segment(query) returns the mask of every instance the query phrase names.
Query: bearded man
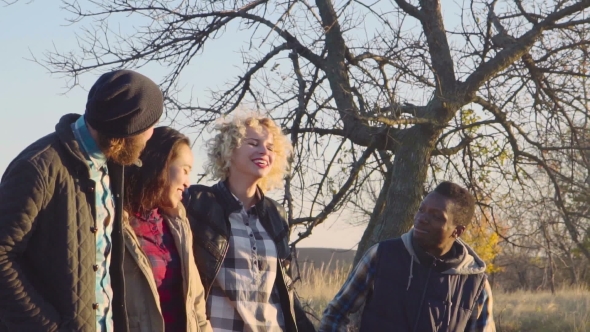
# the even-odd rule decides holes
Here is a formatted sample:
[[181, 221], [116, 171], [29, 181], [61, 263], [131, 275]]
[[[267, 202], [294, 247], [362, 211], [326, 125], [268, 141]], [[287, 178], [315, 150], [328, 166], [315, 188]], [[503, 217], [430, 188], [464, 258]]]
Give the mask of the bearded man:
[[128, 330], [124, 297], [124, 281], [122, 265], [124, 249], [121, 227], [123, 199], [123, 166], [136, 163], [163, 111], [163, 95], [157, 84], [145, 76], [129, 70], [116, 70], [102, 75], [90, 89], [84, 115], [68, 114], [62, 117], [52, 133], [31, 144], [10, 163], [0, 182], [0, 321], [7, 331], [96, 331], [107, 332]]

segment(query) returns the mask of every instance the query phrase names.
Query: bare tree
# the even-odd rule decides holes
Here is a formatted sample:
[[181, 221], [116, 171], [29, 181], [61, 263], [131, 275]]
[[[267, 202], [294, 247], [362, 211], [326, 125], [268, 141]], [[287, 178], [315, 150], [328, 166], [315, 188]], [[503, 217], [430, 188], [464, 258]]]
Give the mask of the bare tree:
[[[138, 67], [155, 62], [170, 70], [162, 83], [169, 117], [187, 116], [198, 132], [219, 116], [234, 112], [241, 103], [266, 110], [287, 128], [296, 149], [292, 175], [287, 179], [285, 198], [291, 224], [305, 226], [300, 238], [309, 237], [314, 227], [350, 201], [371, 212], [370, 221], [359, 247], [359, 255], [375, 242], [401, 234], [411, 228], [413, 216], [427, 188], [442, 176], [463, 182], [481, 198], [497, 202], [534, 193], [535, 187], [531, 169], [541, 169], [551, 184], [556, 204], [572, 242], [590, 259], [590, 252], [581, 243], [581, 229], [574, 223], [560, 179], [566, 176], [552, 166], [546, 152], [583, 149], [578, 129], [588, 116], [586, 86], [590, 20], [585, 16], [590, 0], [574, 1], [515, 0], [511, 1], [462, 1], [459, 5], [432, 0], [350, 1], [335, 3], [329, 0], [249, 1], [238, 0], [204, 1], [159, 0], [63, 1], [64, 8], [72, 14], [72, 22], [87, 22], [79, 36], [79, 49], [71, 51], [51, 50], [40, 61], [53, 72], [68, 75], [70, 87], [79, 83], [79, 75], [99, 68]], [[180, 93], [181, 75], [215, 39], [226, 39], [237, 30], [250, 32], [250, 38], [242, 41], [243, 69], [223, 88], [212, 92], [210, 102], [194, 104]], [[145, 24], [128, 31], [115, 30], [108, 24], [130, 16], [137, 17]], [[374, 202], [368, 202], [362, 191], [365, 182], [380, 177], [381, 186]], [[568, 133], [569, 140], [556, 139]]]

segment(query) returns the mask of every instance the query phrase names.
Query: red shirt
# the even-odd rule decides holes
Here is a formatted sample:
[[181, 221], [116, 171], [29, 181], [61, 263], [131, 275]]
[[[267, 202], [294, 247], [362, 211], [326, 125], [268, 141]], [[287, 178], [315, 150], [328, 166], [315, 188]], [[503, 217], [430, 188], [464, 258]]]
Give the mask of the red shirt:
[[171, 332], [182, 331], [186, 331], [186, 313], [183, 286], [182, 266], [180, 256], [176, 247], [173, 237], [167, 224], [156, 208], [149, 213], [149, 215], [142, 216], [136, 213], [135, 218], [131, 218], [130, 223], [140, 243], [142, 249], [151, 263], [152, 270], [160, 299], [160, 304], [165, 325], [165, 331]]

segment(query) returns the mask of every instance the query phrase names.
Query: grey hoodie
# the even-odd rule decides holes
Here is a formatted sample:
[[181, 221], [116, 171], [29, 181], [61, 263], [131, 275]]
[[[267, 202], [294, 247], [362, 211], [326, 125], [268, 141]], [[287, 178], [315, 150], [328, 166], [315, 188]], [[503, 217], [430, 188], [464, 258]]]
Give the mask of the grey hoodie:
[[[444, 274], [461, 275], [466, 275], [484, 273], [486, 269], [486, 263], [477, 255], [473, 249], [462, 240], [459, 237], [455, 242], [454, 246], [459, 246], [458, 252], [464, 252], [464, 254], [461, 261], [453, 267], [440, 272]], [[412, 265], [414, 262], [421, 263], [414, 248], [413, 241], [413, 228], [410, 231], [402, 235], [401, 237], [405, 247], [412, 257]]]
[[[411, 256], [410, 267], [408, 279], [407, 290], [410, 287], [413, 276], [413, 266], [414, 262], [421, 264], [428, 265], [435, 269], [437, 264], [449, 267], [438, 271], [443, 274], [456, 275], [468, 275], [485, 273], [486, 265], [484, 261], [477, 255], [473, 249], [459, 238], [454, 243], [450, 253], [454, 255], [446, 255], [439, 259], [432, 256], [424, 252], [416, 252], [422, 250], [413, 243], [413, 228], [409, 231], [401, 236], [404, 246]], [[451, 296], [454, 292], [456, 285], [452, 284], [451, 279], [448, 279], [448, 289], [449, 289], [447, 301], [452, 306]], [[447, 309], [447, 325], [450, 324], [452, 308]], [[422, 301], [425, 298], [423, 294]], [[424, 261], [429, 261], [426, 264]]]

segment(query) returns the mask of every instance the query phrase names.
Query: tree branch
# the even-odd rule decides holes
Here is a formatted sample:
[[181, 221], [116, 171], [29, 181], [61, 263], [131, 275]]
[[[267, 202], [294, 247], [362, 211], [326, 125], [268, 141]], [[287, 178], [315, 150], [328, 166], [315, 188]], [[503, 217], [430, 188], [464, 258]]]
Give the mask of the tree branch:
[[476, 96], [474, 101], [496, 116], [497, 120], [504, 128], [515, 157], [521, 156], [535, 162], [539, 166], [544, 169], [545, 173], [549, 178], [555, 192], [556, 198], [556, 204], [561, 211], [564, 219], [565, 224], [573, 241], [584, 255], [590, 260], [590, 250], [581, 243], [578, 238], [579, 234], [573, 222], [570, 217], [562, 196], [562, 191], [557, 181], [555, 174], [555, 170], [550, 167], [545, 161], [519, 148], [516, 137], [513, 134], [511, 129], [512, 125], [506, 120], [506, 116], [497, 106], [481, 97]]
[[[307, 128], [301, 128], [296, 131], [299, 133], [313, 133], [317, 134], [321, 136], [326, 135], [332, 135], [344, 137], [345, 133], [342, 129], [334, 128], [333, 129], [319, 128], [305, 127]], [[286, 134], [290, 134], [293, 133], [293, 129], [289, 128], [288, 128], [284, 130]]]
[[514, 44], [501, 50], [491, 59], [483, 63], [471, 74], [467, 78], [460, 89], [466, 92], [467, 95], [473, 96], [483, 83], [487, 81], [494, 75], [508, 67], [517, 59], [525, 55], [535, 42], [545, 30], [552, 27], [557, 20], [561, 19], [584, 9], [590, 7], [590, 0], [584, 0], [549, 15], [541, 22], [537, 24], [530, 30], [517, 39]]
[[430, 58], [436, 79], [437, 87], [437, 93], [447, 96], [455, 92], [456, 79], [454, 69], [454, 62], [451, 55], [441, 11], [440, 2], [437, 0], [420, 0], [422, 17], [421, 21], [427, 41]]
[[325, 61], [320, 57], [304, 46], [290, 33], [277, 27], [276, 25], [266, 19], [252, 14], [246, 13], [237, 13], [236, 17], [237, 16], [257, 22], [261, 23], [274, 30], [284, 39], [285, 39], [290, 49], [296, 50], [298, 54], [312, 63], [316, 66], [320, 68], [325, 68]]
[[371, 146], [367, 147], [359, 159], [354, 164], [346, 181], [332, 198], [332, 199], [318, 215], [312, 218], [296, 219], [292, 220], [296, 224], [300, 224], [304, 222], [310, 223], [304, 232], [300, 233], [298, 239], [291, 243], [292, 247], [302, 240], [310, 236], [314, 227], [323, 222], [336, 208], [348, 193], [348, 191], [358, 176], [361, 170], [365, 165], [368, 159], [375, 150], [374, 141]]
[[449, 156], [454, 155], [466, 148], [473, 140], [473, 138], [469, 137], [464, 137], [456, 146], [449, 148], [445, 148], [437, 149], [432, 152], [432, 156]]
[[418, 8], [412, 5], [406, 1], [404, 0], [395, 0], [395, 1], [402, 10], [411, 16], [419, 20], [422, 20], [424, 16], [423, 15]]
[[246, 93], [250, 87], [250, 81], [253, 75], [259, 70], [265, 66], [268, 61], [281, 52], [289, 49], [288, 43], [284, 43], [274, 48], [261, 59], [243, 75], [233, 87], [229, 89], [218, 99], [218, 103], [224, 103], [227, 97], [231, 95], [235, 95], [236, 91], [241, 84], [242, 86], [238, 97], [231, 106], [227, 109], [226, 113], [230, 113], [236, 108], [238, 107]]

